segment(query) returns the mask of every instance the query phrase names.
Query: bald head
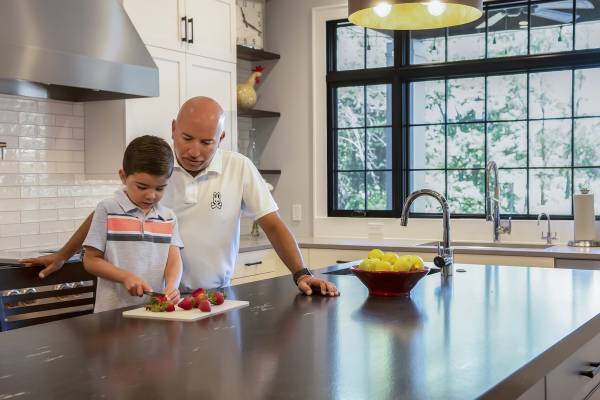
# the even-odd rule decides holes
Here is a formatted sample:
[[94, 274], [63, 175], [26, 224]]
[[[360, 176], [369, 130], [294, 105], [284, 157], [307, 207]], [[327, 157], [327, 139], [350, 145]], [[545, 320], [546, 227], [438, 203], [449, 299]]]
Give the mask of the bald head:
[[182, 105], [176, 119], [177, 123], [181, 122], [186, 125], [193, 125], [202, 130], [212, 130], [215, 134], [219, 134], [224, 131], [225, 115], [223, 109], [216, 101], [211, 98], [202, 96], [198, 96], [189, 99]]
[[172, 129], [174, 148], [177, 160], [181, 166], [193, 175], [198, 174], [209, 165], [217, 150], [220, 142], [225, 136], [224, 128], [225, 120], [225, 113], [219, 104], [211, 98], [199, 96], [191, 98], [182, 105], [176, 118], [172, 124]]

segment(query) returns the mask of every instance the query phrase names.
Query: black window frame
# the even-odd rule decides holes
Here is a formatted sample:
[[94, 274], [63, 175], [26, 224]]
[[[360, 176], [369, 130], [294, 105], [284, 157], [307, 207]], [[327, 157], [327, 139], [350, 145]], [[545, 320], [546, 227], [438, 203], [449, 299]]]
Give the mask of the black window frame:
[[[531, 54], [525, 55], [423, 64], [410, 64], [410, 31], [394, 31], [394, 66], [388, 67], [341, 71], [336, 71], [336, 27], [341, 23], [351, 24], [345, 19], [326, 22], [326, 56], [327, 72], [326, 76], [327, 96], [327, 174], [327, 208], [329, 217], [354, 217], [399, 218], [404, 201], [410, 192], [409, 181], [409, 165], [410, 149], [409, 140], [410, 82], [441, 79], [440, 80], [510, 74], [543, 72], [570, 69], [600, 67], [600, 48], [540, 54]], [[335, 162], [337, 151], [334, 132], [335, 120], [337, 116], [336, 89], [343, 86], [356, 86], [390, 82], [392, 90], [392, 210], [341, 210], [336, 208], [337, 200], [337, 193], [335, 185]], [[487, 11], [505, 7], [528, 5], [528, 20], [531, 25], [531, 5], [552, 2], [557, 0], [525, 1], [509, 1], [497, 0], [484, 3], [487, 42]], [[518, 220], [533, 220], [537, 216], [522, 214], [501, 214], [505, 217], [511, 217]], [[453, 218], [483, 219], [485, 214], [464, 214], [454, 213]], [[411, 216], [419, 218], [440, 218], [440, 213], [417, 213], [411, 212]], [[565, 220], [573, 220], [573, 204], [570, 215], [551, 215], [552, 219]], [[575, 23], [573, 33], [573, 44], [575, 48]], [[574, 172], [576, 168], [572, 164], [569, 168]], [[529, 165], [527, 165], [528, 179], [529, 184]], [[573, 16], [576, 12], [574, 0]], [[572, 114], [571, 121], [577, 118]], [[574, 194], [572, 177], [572, 194]], [[526, 199], [529, 203], [529, 192]]]

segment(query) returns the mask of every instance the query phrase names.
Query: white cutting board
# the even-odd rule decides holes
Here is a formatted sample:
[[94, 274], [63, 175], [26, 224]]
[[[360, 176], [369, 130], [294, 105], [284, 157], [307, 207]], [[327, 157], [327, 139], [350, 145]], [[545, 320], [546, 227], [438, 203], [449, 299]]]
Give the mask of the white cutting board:
[[211, 305], [211, 312], [203, 312], [198, 309], [184, 310], [176, 306], [176, 310], [172, 312], [152, 312], [147, 310], [143, 307], [123, 312], [123, 317], [130, 318], [153, 319], [179, 321], [194, 321], [227, 312], [236, 309], [246, 307], [250, 304], [248, 301], [226, 300], [220, 305]]

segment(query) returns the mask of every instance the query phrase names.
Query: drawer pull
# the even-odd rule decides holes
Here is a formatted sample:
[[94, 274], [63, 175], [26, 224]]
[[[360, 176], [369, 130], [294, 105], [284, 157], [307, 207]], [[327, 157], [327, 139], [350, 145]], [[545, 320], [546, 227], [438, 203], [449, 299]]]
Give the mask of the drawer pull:
[[338, 264], [347, 263], [351, 261], [340, 260], [336, 260], [336, 264]]
[[596, 377], [600, 372], [600, 363], [596, 362], [594, 363], [590, 363], [589, 365], [595, 368], [591, 369], [593, 370], [586, 371], [582, 371], [580, 374], [587, 377], [592, 378]]
[[262, 264], [262, 261], [258, 261], [256, 262], [246, 263], [243, 265], [247, 266], [251, 266], [258, 265]]

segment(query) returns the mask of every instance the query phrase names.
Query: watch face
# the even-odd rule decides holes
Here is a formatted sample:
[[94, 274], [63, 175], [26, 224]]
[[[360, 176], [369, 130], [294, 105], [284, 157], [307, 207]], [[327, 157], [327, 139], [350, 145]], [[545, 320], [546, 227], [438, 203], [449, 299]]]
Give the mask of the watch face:
[[263, 31], [264, 11], [265, 5], [264, 0], [237, 0], [237, 43], [245, 46], [259, 49], [263, 49]]

